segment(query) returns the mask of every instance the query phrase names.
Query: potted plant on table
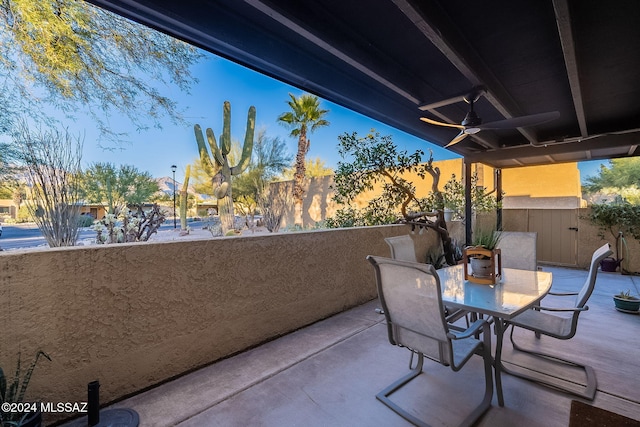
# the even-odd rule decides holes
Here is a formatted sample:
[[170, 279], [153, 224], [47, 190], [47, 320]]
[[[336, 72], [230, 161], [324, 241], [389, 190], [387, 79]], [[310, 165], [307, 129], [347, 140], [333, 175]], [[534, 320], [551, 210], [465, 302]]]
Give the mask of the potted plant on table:
[[637, 314], [640, 312], [640, 298], [630, 295], [630, 290], [625, 291], [627, 292], [622, 291], [618, 294], [613, 296], [615, 307], [616, 309], [623, 312], [629, 312]]
[[32, 375], [40, 356], [42, 356], [51, 361], [50, 357], [42, 351], [38, 351], [34, 360], [23, 375], [21, 369], [20, 355], [18, 355], [17, 367], [15, 373], [12, 377], [7, 376], [0, 366], [0, 427], [39, 427], [42, 423], [42, 418], [39, 406], [35, 403], [25, 404], [24, 397]]
[[[500, 274], [501, 264], [499, 249], [497, 247], [501, 237], [501, 232], [493, 230], [478, 229], [473, 232], [472, 245], [465, 248], [465, 258], [469, 260], [471, 268], [471, 274], [468, 274], [465, 262], [465, 278], [480, 283], [485, 283], [484, 279], [488, 278], [488, 283], [495, 283], [495, 277]], [[499, 269], [496, 273], [496, 265]]]

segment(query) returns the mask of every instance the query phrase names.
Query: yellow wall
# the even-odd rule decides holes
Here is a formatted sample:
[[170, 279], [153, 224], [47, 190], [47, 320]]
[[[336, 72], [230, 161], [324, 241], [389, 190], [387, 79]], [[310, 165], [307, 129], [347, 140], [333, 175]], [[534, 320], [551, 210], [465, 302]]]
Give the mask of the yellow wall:
[[503, 184], [503, 190], [505, 194], [504, 208], [578, 208], [582, 207], [580, 175], [577, 163], [563, 163], [543, 166], [534, 166], [506, 169], [502, 170]]
[[[576, 163], [568, 163], [544, 166], [533, 166], [502, 170], [504, 197], [502, 206], [506, 209], [574, 209], [583, 207], [581, 196], [580, 175]], [[333, 191], [334, 181], [332, 176], [306, 179], [306, 191], [303, 203], [303, 222], [305, 227], [312, 227], [316, 224], [333, 215], [338, 207], [333, 201]], [[443, 190], [445, 184], [454, 173], [457, 181], [461, 180], [464, 174], [464, 167], [462, 159], [434, 161], [434, 166], [440, 170], [439, 190]], [[478, 185], [485, 187], [488, 193], [495, 190], [495, 169], [482, 164], [472, 164], [472, 172], [478, 175]], [[427, 174], [424, 179], [413, 173], [409, 173], [401, 176], [415, 185], [417, 197], [427, 197], [432, 188], [432, 178]], [[355, 201], [356, 206], [363, 207], [382, 190], [379, 183], [373, 191], [363, 193]], [[285, 213], [282, 228], [293, 224], [293, 208]], [[277, 183], [278, 191], [286, 191], [291, 181]]]
[[[534, 166], [506, 169], [502, 169], [502, 186], [504, 194], [503, 206], [508, 209], [535, 208], [581, 208], [581, 195], [580, 174], [576, 162], [541, 166]], [[454, 173], [457, 181], [461, 181], [464, 175], [463, 159], [451, 159], [434, 162], [434, 166], [440, 169], [439, 189], [441, 190]], [[478, 173], [478, 186], [484, 186], [488, 192], [495, 190], [495, 169], [489, 166], [481, 164], [472, 164], [472, 173]], [[402, 176], [416, 185], [418, 197], [427, 196], [431, 190], [432, 182], [429, 174], [423, 179], [413, 172]], [[362, 203], [380, 191], [376, 191], [364, 194], [359, 199]]]
[[[442, 191], [445, 184], [451, 177], [454, 173], [458, 181], [462, 178], [464, 171], [464, 167], [461, 159], [449, 159], [451, 160], [434, 161], [433, 167], [440, 169], [440, 175], [438, 188]], [[423, 179], [416, 172], [411, 172], [400, 175], [405, 179], [415, 185], [416, 189], [416, 196], [420, 198], [428, 196], [432, 189], [433, 181], [431, 175], [427, 174]], [[363, 193], [357, 200], [359, 206], [363, 206], [369, 200], [381, 192], [381, 184], [378, 184], [375, 190]]]
[[576, 196], [580, 196], [581, 192], [579, 171], [576, 163], [563, 163], [543, 166], [534, 166], [506, 169], [503, 170], [503, 186], [510, 196], [553, 197], [571, 195]]
[[[464, 166], [461, 159], [449, 159], [451, 160], [434, 161], [434, 168], [438, 168], [440, 171], [439, 189], [442, 190], [447, 181], [451, 179], [452, 174], [455, 174], [457, 180], [459, 181], [464, 175]], [[431, 188], [432, 182], [430, 176], [427, 176], [422, 184], [427, 186], [426, 191], [427, 195]], [[420, 178], [416, 175], [412, 173], [412, 177], [414, 180], [414, 184], [420, 182]]]
[[[577, 208], [581, 207], [581, 194], [580, 175], [576, 162], [542, 166], [534, 166], [506, 169], [502, 169], [502, 186], [504, 194], [503, 207], [507, 209], [536, 208], [557, 209]], [[454, 173], [459, 182], [464, 175], [464, 167], [462, 159], [450, 159], [452, 160], [435, 161], [433, 166], [439, 168], [441, 172], [439, 186], [441, 190]], [[495, 169], [489, 166], [481, 164], [472, 164], [472, 173], [478, 173], [478, 186], [484, 186], [488, 192], [495, 190]], [[414, 173], [403, 176], [417, 186], [417, 193], [419, 197], [427, 195], [431, 189], [432, 182], [429, 175], [423, 180]]]
[[[503, 207], [508, 208], [581, 208], [581, 195], [580, 174], [576, 163], [570, 163], [502, 169], [502, 187], [504, 194]], [[441, 187], [451, 178], [451, 173], [455, 173], [459, 181], [463, 175], [463, 166], [462, 159], [454, 159], [452, 160], [433, 162], [442, 170]], [[495, 186], [495, 169], [489, 166], [481, 164], [472, 164], [472, 172], [478, 173], [478, 185], [483, 186], [489, 191], [493, 190]]]
[[[529, 231], [529, 214], [548, 210], [557, 213], [566, 210], [575, 210], [582, 206], [579, 168], [576, 163], [569, 163], [543, 166], [535, 166], [507, 169], [502, 169], [502, 186], [504, 194], [502, 224], [503, 229], [513, 231]], [[303, 208], [305, 226], [311, 226], [332, 215], [338, 206], [332, 201], [333, 177], [323, 177], [322, 182], [315, 180], [309, 180], [309, 185]], [[440, 170], [439, 190], [443, 190], [446, 183], [453, 174], [459, 182], [465, 173], [462, 158], [434, 162], [434, 166]], [[478, 175], [477, 185], [484, 187], [486, 192], [495, 198], [495, 168], [482, 164], [473, 164], [470, 170]], [[422, 178], [415, 173], [410, 173], [402, 176], [415, 185], [417, 197], [427, 196], [432, 188], [432, 179], [429, 174]], [[496, 214], [473, 215], [477, 223], [471, 227], [479, 226], [484, 228], [496, 226]], [[362, 207], [381, 191], [381, 183], [374, 190], [361, 195], [356, 200], [356, 206]], [[285, 220], [286, 225], [292, 223], [293, 215], [291, 210]], [[464, 242], [464, 234], [457, 236], [459, 242]], [[554, 241], [545, 241], [544, 245], [555, 245]]]

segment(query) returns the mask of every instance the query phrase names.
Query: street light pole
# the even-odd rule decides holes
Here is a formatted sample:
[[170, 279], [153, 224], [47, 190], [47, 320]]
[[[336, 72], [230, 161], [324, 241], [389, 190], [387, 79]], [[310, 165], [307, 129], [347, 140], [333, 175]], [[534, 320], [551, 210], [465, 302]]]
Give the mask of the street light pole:
[[174, 225], [174, 229], [178, 228], [177, 227], [176, 212], [176, 187], [175, 174], [177, 167], [176, 165], [172, 165], [171, 168], [173, 175], [173, 209]]

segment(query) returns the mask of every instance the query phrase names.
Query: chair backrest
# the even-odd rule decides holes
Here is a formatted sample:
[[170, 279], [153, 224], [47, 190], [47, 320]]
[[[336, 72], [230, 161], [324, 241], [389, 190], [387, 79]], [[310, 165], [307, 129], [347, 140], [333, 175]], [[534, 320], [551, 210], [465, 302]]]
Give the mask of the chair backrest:
[[[581, 309], [584, 308], [594, 289], [595, 285], [598, 267], [601, 260], [612, 254], [608, 242], [593, 253], [588, 276], [587, 277], [583, 286], [575, 298], [575, 308]], [[571, 317], [563, 319], [562, 322], [564, 324], [563, 331], [558, 335], [552, 334], [550, 335], [560, 339], [570, 339], [576, 334], [577, 328], [578, 318], [581, 312], [580, 310], [576, 310]]]
[[385, 238], [386, 243], [389, 245], [391, 252], [391, 258], [404, 261], [417, 262], [417, 259], [415, 253], [415, 246], [412, 238], [408, 235], [402, 235], [398, 236]]
[[501, 232], [500, 240], [497, 246], [501, 251], [502, 267], [536, 271], [537, 269], [537, 232]]
[[439, 276], [432, 265], [409, 262], [368, 255], [367, 259], [375, 268], [378, 295], [387, 321], [388, 335], [391, 344], [403, 346], [424, 354], [427, 357], [448, 366], [452, 360], [452, 350], [448, 327], [445, 318]]
[[587, 301], [593, 292], [595, 285], [598, 268], [603, 259], [613, 254], [608, 243], [606, 243], [593, 253], [588, 276], [583, 286], [576, 297], [576, 307], [580, 308], [584, 307]]

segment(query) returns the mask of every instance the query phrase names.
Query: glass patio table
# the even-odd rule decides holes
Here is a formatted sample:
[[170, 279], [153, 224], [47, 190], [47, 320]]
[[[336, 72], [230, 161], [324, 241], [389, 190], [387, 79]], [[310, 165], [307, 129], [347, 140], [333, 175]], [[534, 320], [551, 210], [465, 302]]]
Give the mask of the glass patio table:
[[494, 285], [475, 284], [464, 279], [463, 265], [455, 265], [438, 270], [443, 294], [443, 303], [448, 306], [484, 315], [493, 317], [496, 337], [496, 347], [494, 359], [495, 378], [499, 405], [504, 407], [501, 379], [501, 359], [505, 322], [537, 304], [550, 290], [552, 283], [552, 276], [551, 272], [523, 270], [504, 268], [498, 282]]

